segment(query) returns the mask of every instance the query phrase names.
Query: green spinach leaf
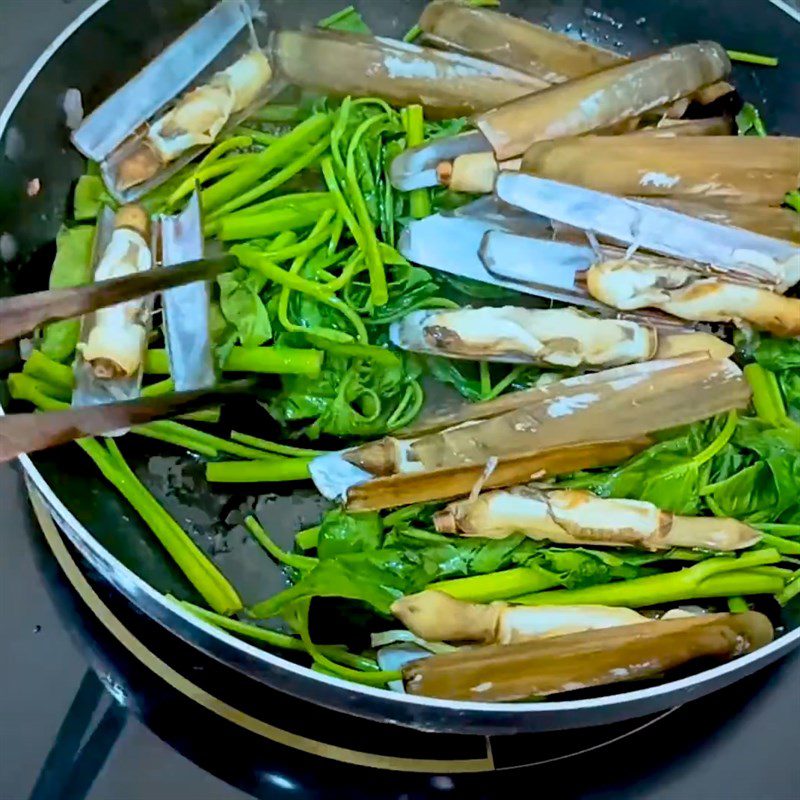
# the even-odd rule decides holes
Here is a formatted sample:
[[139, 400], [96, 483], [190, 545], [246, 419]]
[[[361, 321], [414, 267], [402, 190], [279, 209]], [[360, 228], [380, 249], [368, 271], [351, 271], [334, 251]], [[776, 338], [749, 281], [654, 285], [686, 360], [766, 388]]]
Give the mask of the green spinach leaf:
[[320, 526], [318, 549], [318, 556], [322, 559], [337, 557], [343, 554], [364, 552], [378, 550], [381, 546], [383, 535], [383, 526], [379, 515], [375, 512], [357, 513], [348, 513], [340, 509], [335, 509], [325, 515]]
[[268, 312], [259, 295], [255, 278], [245, 270], [238, 269], [232, 272], [220, 275], [218, 281], [220, 292], [220, 308], [225, 319], [236, 331], [240, 343], [245, 347], [258, 347], [272, 338], [272, 329]]

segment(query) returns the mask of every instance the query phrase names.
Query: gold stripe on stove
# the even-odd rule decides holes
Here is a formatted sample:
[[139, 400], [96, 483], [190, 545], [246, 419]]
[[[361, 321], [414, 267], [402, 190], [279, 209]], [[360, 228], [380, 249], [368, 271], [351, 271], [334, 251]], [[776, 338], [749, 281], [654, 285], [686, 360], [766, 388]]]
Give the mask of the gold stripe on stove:
[[487, 754], [485, 758], [444, 760], [406, 758], [366, 752], [324, 743], [271, 725], [219, 699], [193, 683], [157, 656], [127, 629], [95, 592], [68, 551], [53, 519], [37, 490], [28, 483], [28, 490], [35, 514], [50, 548], [70, 583], [97, 618], [121, 644], [145, 666], [183, 695], [226, 720], [255, 734], [296, 750], [348, 764], [396, 771], [430, 773], [469, 773], [491, 771], [494, 766], [487, 739]]

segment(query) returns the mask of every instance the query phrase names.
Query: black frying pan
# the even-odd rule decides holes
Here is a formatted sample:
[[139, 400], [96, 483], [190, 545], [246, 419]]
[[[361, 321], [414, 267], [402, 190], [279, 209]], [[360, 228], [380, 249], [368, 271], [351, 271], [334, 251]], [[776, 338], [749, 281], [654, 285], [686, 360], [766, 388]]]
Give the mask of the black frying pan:
[[[800, 642], [800, 597], [785, 610], [785, 630], [772, 645], [722, 667], [646, 688], [626, 686], [619, 692], [584, 700], [503, 705], [448, 703], [361, 687], [324, 676], [196, 622], [164, 601], [163, 592], [196, 601], [193, 591], [135, 515], [73, 447], [67, 447], [22, 459], [23, 467], [68, 537], [103, 576], [139, 607], [194, 645], [275, 688], [351, 713], [428, 730], [493, 733], [578, 727], [643, 715], [703, 695], [763, 667]], [[82, 22], [65, 31], [31, 71], [0, 118], [0, 231], [12, 231], [19, 248], [18, 257], [0, 270], [0, 295], [45, 288], [54, 250], [53, 240], [65, 211], [71, 184], [84, 169], [79, 155], [69, 146], [62, 103], [67, 87], [80, 88], [87, 110], [92, 108], [212, 5], [211, 0], [99, 0]], [[592, 42], [636, 55], [693, 39], [716, 39], [729, 48], [779, 56], [782, 66], [774, 70], [736, 66], [732, 79], [745, 98], [762, 108], [771, 132], [800, 134], [800, 14], [790, 15], [792, 3], [764, 0], [674, 0], [670, 2], [531, 2], [504, 0], [503, 9], [562, 30], [569, 29]], [[312, 489], [271, 489], [266, 494], [222, 493], [205, 485], [201, 462], [134, 442], [126, 443], [126, 453], [149, 488], [236, 585], [247, 603], [282, 588], [283, 575], [244, 532], [240, 522], [251, 511], [270, 521], [271, 529], [287, 547], [295, 530], [315, 524], [325, 504]], [[416, 21], [423, 0], [364, 0], [356, 3], [375, 32], [398, 37]], [[290, 27], [309, 24], [341, 8], [344, 0], [298, 0], [268, 4], [271, 25]], [[38, 178], [44, 190], [31, 199], [24, 189], [31, 178]], [[269, 436], [267, 417], [253, 417], [252, 424]]]

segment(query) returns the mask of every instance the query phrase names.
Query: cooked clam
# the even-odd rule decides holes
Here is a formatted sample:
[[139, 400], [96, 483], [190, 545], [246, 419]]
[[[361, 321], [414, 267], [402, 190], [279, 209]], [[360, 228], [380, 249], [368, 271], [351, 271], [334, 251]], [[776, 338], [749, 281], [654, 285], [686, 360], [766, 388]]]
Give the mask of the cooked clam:
[[266, 56], [260, 50], [254, 50], [239, 59], [227, 68], [215, 74], [209, 82], [190, 91], [169, 111], [152, 125], [144, 139], [118, 164], [116, 175], [116, 189], [123, 191], [151, 179], [165, 166], [193, 147], [213, 143], [231, 116], [249, 107], [264, 90], [272, 76], [271, 66]]
[[[84, 360], [91, 365], [95, 377], [106, 380], [130, 376], [137, 372], [141, 364], [146, 342], [145, 298], [138, 298], [107, 308], [99, 309], [94, 316], [94, 323], [84, 344], [79, 345]], [[126, 205], [119, 210], [114, 221], [114, 231], [95, 272], [94, 281], [100, 281], [130, 275], [148, 270], [152, 267], [153, 259], [149, 243], [150, 221], [145, 209], [138, 205]]]
[[605, 499], [586, 491], [564, 489], [545, 490], [527, 486], [520, 486], [506, 490], [487, 492], [476, 498], [454, 502], [435, 515], [434, 522], [438, 532], [490, 538], [504, 538], [515, 533], [522, 533], [531, 538], [572, 545], [635, 547], [651, 550], [668, 550], [674, 547], [699, 548], [718, 551], [732, 551], [752, 546], [760, 539], [760, 533], [749, 525], [734, 519], [714, 517], [686, 517], [663, 511], [650, 502], [625, 499]]
[[681, 318], [694, 321], [746, 323], [781, 337], [800, 336], [800, 299], [782, 295], [752, 283], [734, 282], [695, 267], [665, 263], [657, 257], [641, 257], [636, 259], [605, 261], [592, 266], [587, 275], [587, 288], [593, 297], [615, 308], [626, 310], [656, 308]]

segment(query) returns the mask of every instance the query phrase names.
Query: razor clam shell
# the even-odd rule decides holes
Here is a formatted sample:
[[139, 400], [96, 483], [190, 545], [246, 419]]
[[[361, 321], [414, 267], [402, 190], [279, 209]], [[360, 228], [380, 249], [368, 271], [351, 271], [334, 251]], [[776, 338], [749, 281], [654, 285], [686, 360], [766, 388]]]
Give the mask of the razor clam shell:
[[687, 138], [671, 135], [666, 127], [666, 133], [644, 135], [640, 132], [621, 136], [589, 136], [566, 138], [534, 144], [523, 157], [521, 172], [620, 196], [660, 196], [715, 200], [735, 204], [780, 206], [786, 193], [797, 186], [800, 167], [800, 138], [784, 136], [771, 137], [698, 135]]
[[547, 83], [515, 70], [465, 55], [440, 51], [388, 38], [329, 30], [281, 31], [274, 35], [271, 48], [276, 69], [286, 80], [303, 88], [313, 88], [333, 95], [378, 96], [393, 104], [420, 103], [425, 108], [426, 116], [447, 118], [480, 112], [548, 87]]
[[479, 256], [481, 241], [487, 231], [495, 229], [511, 232], [537, 234], [547, 237], [552, 235], [549, 220], [505, 205], [488, 196], [452, 212], [436, 214], [421, 220], [413, 221], [403, 230], [398, 243], [398, 251], [406, 258], [412, 262], [457, 276], [480, 281], [514, 291], [526, 291], [519, 284], [497, 278], [486, 270]]
[[800, 258], [800, 248], [786, 241], [684, 215], [668, 209], [567, 184], [523, 174], [500, 173], [494, 190], [501, 200], [535, 214], [540, 214], [564, 223], [652, 251], [709, 265], [719, 271], [737, 273], [743, 277], [787, 289], [779, 264], [793, 258]]
[[[136, 200], [160, 185], [212, 145], [208, 144], [191, 147], [179, 156], [163, 166], [153, 178], [123, 190], [117, 189], [117, 174], [120, 164], [147, 139], [150, 124], [167, 113], [188, 87], [202, 85], [205, 79], [236, 62], [237, 58], [258, 45], [254, 35], [253, 9], [259, 5], [253, 0], [223, 0], [92, 113], [72, 136], [73, 143], [84, 155], [100, 163], [104, 182], [113, 196], [122, 203]], [[217, 139], [238, 125], [254, 111], [283, 89], [283, 83], [272, 78], [249, 107], [231, 116], [218, 135]]]
[[572, 244], [543, 240], [496, 230], [488, 230], [483, 237], [479, 249], [480, 260], [488, 273], [505, 281], [510, 281], [523, 292], [550, 299], [607, 312], [608, 307], [592, 298], [585, 289], [576, 284], [577, 272], [589, 269], [597, 259], [591, 248]]
[[423, 41], [432, 45], [467, 53], [534, 75], [550, 83], [558, 83], [596, 72], [628, 60], [620, 54], [567, 36], [505, 13], [449, 0], [429, 3], [421, 15], [419, 24], [423, 32]]
[[674, 47], [662, 53], [609, 68], [600, 72], [551, 87], [546, 91], [516, 99], [476, 116], [473, 121], [491, 142], [499, 161], [522, 155], [535, 142], [582, 134], [610, 127], [650, 110], [691, 94], [701, 87], [717, 81], [730, 71], [730, 62], [723, 48], [717, 43], [706, 41]]
[[191, 27], [122, 87], [85, 118], [72, 137], [73, 144], [88, 158], [100, 162], [104, 161], [122, 142], [190, 85], [201, 71], [208, 67], [252, 20], [252, 5], [244, 0], [223, 0]]
[[403, 151], [391, 163], [389, 172], [392, 185], [400, 191], [406, 191], [440, 185], [436, 168], [442, 161], [451, 161], [461, 155], [484, 152], [491, 152], [492, 148], [487, 139], [478, 131], [471, 131], [453, 136], [443, 138]]
[[[218, 381], [211, 336], [210, 304], [211, 300], [209, 282], [199, 281], [188, 285], [172, 288], [162, 294], [162, 302], [165, 318], [165, 336], [170, 366], [170, 372], [176, 391], [185, 391], [213, 386]], [[204, 249], [203, 226], [199, 195], [195, 192], [184, 212], [179, 215], [160, 218], [162, 255], [164, 267], [202, 258]]]
[[[144, 352], [139, 369], [134, 375], [118, 379], [102, 380], [95, 376], [91, 366], [78, 351], [74, 365], [75, 383], [71, 404], [73, 408], [85, 406], [101, 405], [113, 402], [137, 399], [140, 395], [144, 366]], [[109, 244], [114, 231], [115, 213], [108, 207], [104, 207], [98, 218], [92, 257], [92, 268], [94, 274]], [[95, 323], [95, 313], [84, 315], [81, 325], [80, 342], [85, 344]], [[155, 297], [152, 295], [143, 299], [143, 311], [146, 330], [148, 334], [151, 327], [151, 316]], [[105, 435], [113, 437], [123, 435], [128, 430], [120, 430]], [[151, 245], [151, 251], [155, 252], [154, 241]]]

